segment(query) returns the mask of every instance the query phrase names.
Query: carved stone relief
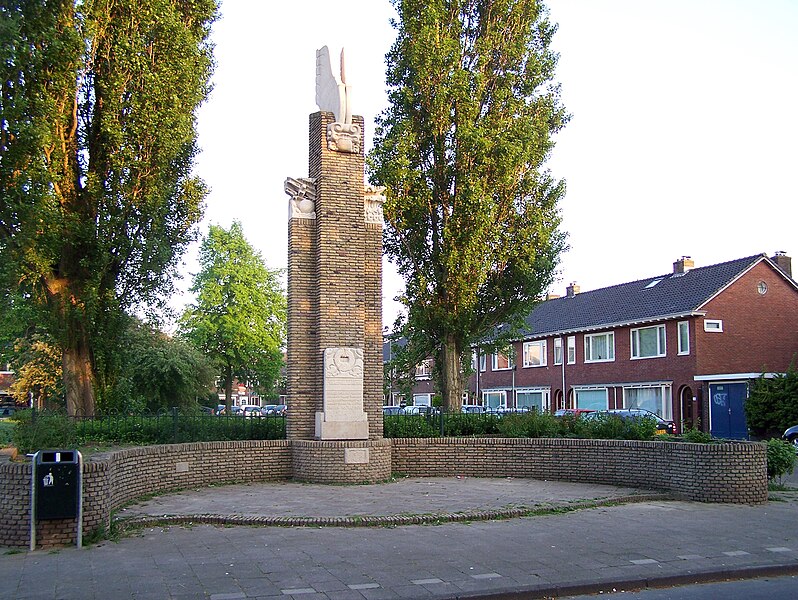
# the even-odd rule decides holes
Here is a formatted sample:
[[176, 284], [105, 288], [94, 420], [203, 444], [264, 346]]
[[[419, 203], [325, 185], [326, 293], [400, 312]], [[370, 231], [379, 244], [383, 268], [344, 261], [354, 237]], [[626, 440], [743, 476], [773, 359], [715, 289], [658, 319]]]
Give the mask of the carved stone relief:
[[334, 151], [359, 154], [361, 146], [361, 129], [359, 125], [355, 124], [344, 124], [336, 122], [328, 125], [327, 130], [327, 135], [328, 149]]
[[381, 186], [376, 186], [366, 185], [364, 192], [364, 202], [365, 222], [383, 225], [383, 204], [385, 201], [385, 194], [384, 196], [385, 187]]
[[314, 179], [306, 178], [295, 179], [290, 177], [285, 180], [284, 188], [286, 193], [290, 196], [289, 207], [289, 220], [301, 218], [304, 219], [316, 219], [315, 206], [316, 192]]

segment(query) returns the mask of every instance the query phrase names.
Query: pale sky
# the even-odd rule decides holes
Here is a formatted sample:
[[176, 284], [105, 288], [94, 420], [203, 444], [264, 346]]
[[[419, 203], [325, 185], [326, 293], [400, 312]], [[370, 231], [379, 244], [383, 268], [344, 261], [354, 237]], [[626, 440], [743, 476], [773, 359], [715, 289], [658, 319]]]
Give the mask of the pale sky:
[[[699, 267], [763, 252], [785, 251], [798, 262], [798, 185], [798, 0], [549, 0], [550, 18], [560, 25], [553, 46], [561, 55], [556, 79], [562, 84], [562, 101], [573, 117], [558, 138], [549, 165], [555, 176], [566, 179], [568, 191], [560, 206], [570, 249], [562, 257], [558, 279], [550, 291], [561, 294], [571, 281], [585, 291], [669, 272], [675, 259], [688, 254]], [[287, 197], [283, 190], [284, 178], [308, 176], [308, 115], [315, 111], [315, 49], [327, 44], [335, 56], [342, 45], [346, 48], [347, 78], [354, 87], [354, 113], [364, 115], [366, 150], [371, 147], [374, 117], [386, 106], [384, 57], [395, 37], [388, 20], [395, 14], [388, 0], [297, 0], [287, 3], [223, 0], [220, 20], [213, 26], [216, 58], [215, 90], [198, 115], [200, 154], [195, 171], [211, 186], [202, 230], [204, 236], [210, 223], [228, 227], [234, 219], [242, 222], [247, 239], [260, 251], [272, 269], [287, 266]], [[383, 287], [384, 325], [391, 325], [400, 306], [392, 301], [404, 284], [386, 263]], [[194, 251], [186, 257], [184, 289], [197, 268]], [[174, 300], [177, 307], [188, 301], [186, 296]]]

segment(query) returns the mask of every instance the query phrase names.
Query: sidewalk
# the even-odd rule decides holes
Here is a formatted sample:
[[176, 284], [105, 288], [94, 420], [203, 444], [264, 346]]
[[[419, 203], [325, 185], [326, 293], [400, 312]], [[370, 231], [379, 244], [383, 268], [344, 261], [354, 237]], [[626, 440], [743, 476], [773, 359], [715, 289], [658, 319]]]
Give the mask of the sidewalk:
[[334, 527], [331, 519], [484, 513], [540, 507], [569, 509], [576, 505], [607, 504], [620, 499], [640, 499], [639, 490], [532, 480], [414, 479], [369, 486], [321, 486], [286, 483], [209, 488], [154, 498], [124, 511], [124, 519], [161, 518], [163, 514], [248, 518], [317, 518], [323, 527], [237, 527], [205, 525], [148, 527], [120, 540], [86, 548], [0, 554], [0, 598], [103, 598], [236, 600], [245, 598], [350, 599], [490, 597], [542, 597], [776, 573], [798, 573], [798, 492], [773, 493], [779, 499], [762, 506], [714, 505], [655, 499], [537, 516], [443, 524], [370, 527]]

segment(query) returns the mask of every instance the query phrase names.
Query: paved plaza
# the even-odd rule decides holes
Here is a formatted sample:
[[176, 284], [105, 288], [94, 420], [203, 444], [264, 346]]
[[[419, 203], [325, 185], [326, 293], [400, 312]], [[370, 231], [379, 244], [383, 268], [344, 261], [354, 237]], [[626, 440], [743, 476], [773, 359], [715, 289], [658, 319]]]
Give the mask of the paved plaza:
[[[327, 486], [290, 483], [240, 485], [199, 489], [157, 497], [120, 511], [121, 519], [153, 519], [169, 515], [230, 517], [232, 523], [243, 517], [314, 517], [316, 526], [238, 526], [197, 524], [148, 526], [134, 530], [117, 541], [107, 541], [87, 547], [33, 552], [6, 551], [0, 558], [0, 598], [108, 599], [112, 598], [233, 600], [255, 598], [344, 599], [488, 597], [499, 598], [541, 597], [779, 573], [798, 573], [798, 492], [772, 492], [769, 504], [757, 506], [704, 504], [660, 499], [639, 489], [516, 479], [412, 479], [366, 486]], [[330, 526], [333, 518], [439, 515], [444, 522], [446, 515], [499, 513], [520, 508], [552, 511], [525, 517], [419, 525], [355, 527]]]

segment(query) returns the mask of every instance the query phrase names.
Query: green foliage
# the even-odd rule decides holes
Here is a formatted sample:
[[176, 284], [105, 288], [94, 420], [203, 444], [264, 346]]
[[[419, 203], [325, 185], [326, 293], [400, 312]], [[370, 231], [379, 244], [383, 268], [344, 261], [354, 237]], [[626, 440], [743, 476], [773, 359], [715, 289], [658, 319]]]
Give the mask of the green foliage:
[[771, 482], [778, 478], [779, 480], [786, 474], [792, 473], [794, 469], [796, 458], [795, 447], [789, 443], [779, 439], [769, 439], [767, 442], [767, 468], [768, 478]]
[[565, 247], [557, 205], [565, 190], [564, 182], [555, 180], [543, 166], [553, 147], [553, 136], [568, 120], [553, 79], [557, 56], [548, 46], [557, 27], [548, 22], [546, 9], [538, 0], [392, 0], [398, 12], [397, 40], [386, 58], [390, 107], [379, 116], [374, 148], [369, 157], [370, 181], [387, 187], [385, 249], [406, 281], [407, 320], [398, 324], [407, 341], [405, 367], [411, 367], [429, 356], [435, 357], [435, 378], [447, 409], [459, 408], [471, 346], [497, 334], [496, 326], [507, 324], [500, 337], [504, 342], [552, 282], [559, 256]]
[[139, 413], [143, 411], [155, 412], [170, 409], [175, 406], [187, 411], [196, 405], [197, 398], [206, 398], [214, 383], [215, 372], [207, 359], [183, 339], [171, 337], [136, 319], [131, 319], [120, 340], [120, 348], [115, 357], [116, 361], [98, 403], [101, 410], [105, 412], [112, 410]]
[[450, 413], [444, 415], [444, 435], [454, 437], [495, 435], [499, 433], [499, 429], [498, 425], [500, 422], [498, 415], [492, 414], [474, 414]]
[[749, 397], [745, 403], [745, 410], [748, 426], [754, 435], [760, 438], [773, 437], [779, 437], [788, 428], [798, 423], [798, 372], [795, 368], [795, 364], [791, 364], [786, 373], [769, 377], [761, 376], [752, 383], [749, 390]]
[[37, 414], [34, 421], [31, 410], [17, 412], [16, 421], [13, 433], [13, 443], [20, 453], [25, 454], [31, 453], [40, 449], [55, 448], [72, 448], [76, 446], [77, 440], [75, 423], [64, 414], [59, 412]]
[[498, 423], [498, 430], [500, 434], [509, 437], [530, 437], [534, 438], [549, 437], [564, 437], [564, 431], [563, 424], [559, 419], [548, 413], [527, 412], [529, 413], [513, 413], [502, 416]]
[[690, 443], [711, 443], [713, 439], [710, 433], [702, 431], [696, 428], [693, 428], [689, 430], [682, 433], [681, 436], [682, 441]]
[[32, 310], [32, 321], [45, 330], [63, 351], [65, 393], [70, 413], [94, 414], [95, 360], [115, 354], [125, 311], [166, 307], [181, 255], [193, 239], [207, 189], [192, 173], [196, 148], [195, 112], [208, 93], [213, 61], [208, 37], [217, 9], [216, 0], [138, 0], [54, 1], [7, 0], [0, 8], [0, 229], [0, 262], [4, 286]]
[[197, 294], [197, 301], [187, 308], [180, 320], [181, 334], [212, 361], [225, 380], [228, 402], [233, 378], [254, 384], [263, 395], [273, 392], [280, 373], [286, 326], [286, 299], [278, 279], [279, 271], [267, 269], [261, 256], [246, 240], [240, 223], [234, 222], [229, 230], [211, 225], [208, 235], [202, 242], [199, 257], [201, 268], [194, 279], [191, 291]]
[[35, 421], [31, 419], [31, 411], [23, 411], [14, 428], [13, 439], [15, 445], [21, 453], [29, 453], [44, 448], [64, 448], [90, 446], [143, 445], [213, 441], [285, 439], [285, 419], [281, 417], [246, 418], [237, 416], [223, 417], [206, 415], [164, 412], [156, 415], [112, 415], [90, 419], [75, 419], [58, 412], [47, 412], [37, 413]]
[[14, 421], [8, 420], [0, 420], [0, 447], [6, 447], [10, 445], [12, 441], [13, 437], [13, 432], [15, 425]]
[[383, 434], [385, 438], [417, 438], [436, 437], [440, 435], [439, 429], [432, 420], [423, 415], [386, 415], [384, 418], [384, 430]]

